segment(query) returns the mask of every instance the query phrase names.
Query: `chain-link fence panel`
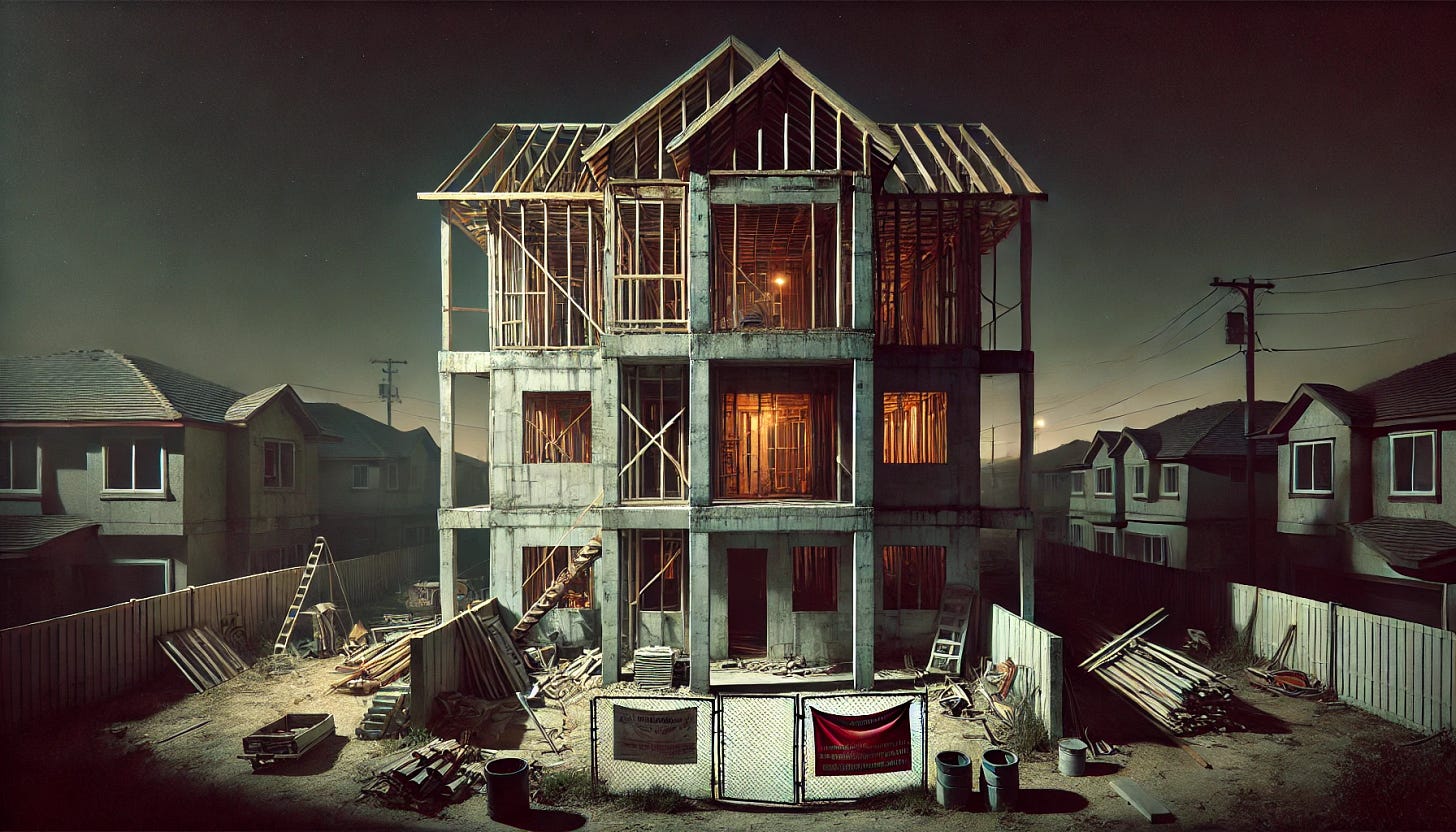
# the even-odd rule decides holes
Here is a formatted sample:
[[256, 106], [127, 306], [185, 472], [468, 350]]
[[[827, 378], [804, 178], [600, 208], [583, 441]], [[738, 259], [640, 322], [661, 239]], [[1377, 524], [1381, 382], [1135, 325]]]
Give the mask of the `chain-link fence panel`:
[[722, 799], [781, 804], [797, 803], [798, 704], [796, 695], [728, 695], [720, 695], [720, 795]]
[[696, 697], [626, 697], [600, 696], [593, 700], [591, 712], [592, 761], [593, 776], [611, 793], [619, 794], [658, 786], [666, 787], [688, 798], [709, 799], [713, 798], [714, 749], [714, 700]]
[[[800, 757], [803, 782], [802, 803], [849, 800], [899, 791], [916, 786], [924, 788], [926, 783], [927, 715], [925, 694], [887, 694], [868, 693], [806, 696], [801, 699]], [[815, 711], [833, 717], [864, 717], [908, 705], [909, 750], [908, 769], [859, 774], [816, 774], [816, 763], [819, 759], [815, 726]], [[903, 759], [903, 751], [886, 752], [887, 758]]]

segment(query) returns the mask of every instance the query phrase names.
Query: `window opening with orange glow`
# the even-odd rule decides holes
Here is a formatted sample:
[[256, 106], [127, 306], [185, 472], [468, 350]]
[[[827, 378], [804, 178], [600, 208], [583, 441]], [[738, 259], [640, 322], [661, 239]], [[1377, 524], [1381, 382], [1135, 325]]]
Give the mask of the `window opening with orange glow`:
[[947, 463], [947, 394], [943, 392], [892, 392], [883, 394], [882, 400], [883, 422], [883, 439], [882, 462], [888, 464]]
[[938, 546], [883, 546], [882, 550], [883, 606], [884, 610], [938, 610], [946, 578], [946, 548]]
[[713, 325], [715, 330], [795, 329], [846, 328], [850, 326], [850, 270], [845, 259], [843, 242], [849, 238], [844, 227], [846, 213], [836, 204], [807, 205], [714, 205], [712, 211], [713, 255]]
[[838, 610], [839, 582], [839, 549], [835, 547], [810, 546], [792, 548], [793, 581], [792, 590], [792, 607], [794, 612], [833, 612]]
[[[522, 597], [526, 603], [532, 603], [544, 593], [566, 567], [573, 553], [571, 548], [566, 546], [532, 546], [522, 548]], [[557, 608], [572, 608], [581, 609], [593, 607], [592, 582], [592, 567], [584, 567], [568, 585], [556, 604]]]
[[836, 439], [834, 397], [829, 393], [775, 393], [729, 392], [721, 395], [719, 417], [719, 452], [716, 496], [727, 499], [794, 497], [816, 499], [835, 499], [836, 484], [834, 474]]
[[585, 392], [525, 392], [523, 396], [523, 464], [546, 463], [582, 463], [591, 461], [591, 395]]

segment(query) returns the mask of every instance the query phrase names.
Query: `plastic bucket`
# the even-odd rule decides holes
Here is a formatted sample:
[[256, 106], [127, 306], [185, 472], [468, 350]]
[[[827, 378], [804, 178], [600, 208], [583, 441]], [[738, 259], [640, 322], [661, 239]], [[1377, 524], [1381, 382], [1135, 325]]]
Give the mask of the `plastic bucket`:
[[1015, 754], [1006, 750], [993, 748], [983, 752], [981, 771], [982, 790], [989, 810], [994, 811], [1008, 810], [1014, 806], [1019, 790], [1019, 761]]
[[498, 757], [488, 762], [485, 768], [487, 788], [487, 806], [490, 817], [498, 819], [519, 819], [529, 812], [529, 796], [528, 763], [523, 759], [511, 757]]
[[1059, 742], [1058, 768], [1062, 775], [1068, 777], [1080, 777], [1085, 775], [1088, 746], [1083, 740], [1075, 738], [1066, 738]]
[[974, 786], [974, 780], [969, 756], [959, 751], [941, 751], [936, 756], [937, 773], [936, 794], [937, 801], [946, 808], [964, 808], [969, 805]]

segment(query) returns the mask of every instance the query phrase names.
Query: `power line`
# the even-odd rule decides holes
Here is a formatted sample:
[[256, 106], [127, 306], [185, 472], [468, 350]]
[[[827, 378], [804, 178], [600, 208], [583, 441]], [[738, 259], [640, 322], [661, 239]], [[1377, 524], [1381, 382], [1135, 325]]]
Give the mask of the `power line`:
[[1098, 424], [1115, 419], [1119, 419], [1129, 416], [1199, 399], [1203, 394], [1193, 396], [1167, 402], [1149, 407], [1112, 415], [1089, 421], [1057, 428], [1057, 430], [1067, 430], [1075, 428]]
[[1305, 273], [1266, 278], [1273, 281], [1302, 279], [1306, 278], [1336, 275], [1400, 264], [1415, 262], [1456, 254], [1456, 249], [1413, 257], [1393, 260], [1320, 272]]
[[1188, 372], [1170, 379], [1163, 380], [1150, 385], [1117, 401], [1113, 402], [1098, 409], [1079, 415], [1091, 415], [1116, 406], [1140, 395], [1155, 387], [1185, 379], [1200, 372], [1211, 368], [1240, 355], [1241, 353], [1235, 352]]
[[1338, 287], [1320, 289], [1288, 291], [1278, 292], [1279, 296], [1317, 294], [1374, 288], [1405, 283], [1445, 278], [1456, 276], [1456, 272], [1447, 272], [1430, 275], [1398, 279], [1356, 286]]
[[1412, 340], [1408, 337], [1362, 343], [1321, 347], [1299, 348], [1284, 348], [1266, 347], [1261, 351], [1274, 352], [1303, 352], [1350, 349], [1367, 347]]
[[1385, 306], [1381, 307], [1371, 306], [1329, 310], [1260, 312], [1260, 316], [1306, 316], [1340, 314], [1367, 312], [1406, 310], [1441, 304], [1456, 302], [1456, 297], [1437, 299], [1415, 304], [1396, 306]]
[[[1216, 294], [1217, 289], [1211, 289], [1207, 294], [1183, 309], [1151, 335], [1139, 342], [1136, 346], [1143, 346], [1159, 337], [1162, 333], [1166, 331], [1184, 315]], [[1195, 317], [1201, 317], [1203, 313]]]

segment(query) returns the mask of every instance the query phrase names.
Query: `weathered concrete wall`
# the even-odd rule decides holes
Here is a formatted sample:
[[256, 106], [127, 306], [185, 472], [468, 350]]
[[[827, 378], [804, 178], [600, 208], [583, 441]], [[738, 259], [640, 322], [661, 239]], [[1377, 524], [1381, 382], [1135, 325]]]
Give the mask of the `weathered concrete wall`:
[[[582, 507], [592, 502], [603, 488], [607, 476], [615, 476], [614, 466], [605, 460], [615, 460], [616, 420], [608, 415], [599, 389], [600, 371], [594, 366], [532, 369], [496, 369], [491, 373], [493, 411], [491, 423], [491, 466], [490, 487], [492, 508], [549, 507]], [[524, 445], [523, 394], [529, 392], [591, 392], [592, 453], [591, 462], [526, 464], [522, 462]]]
[[1442, 498], [1448, 489], [1456, 487], [1456, 430], [1437, 430], [1436, 435], [1436, 497], [1392, 496], [1392, 443], [1390, 435], [1379, 436], [1373, 442], [1372, 459], [1374, 515], [1393, 517], [1438, 520], [1456, 524], [1456, 501]]
[[[1317, 401], [1312, 401], [1290, 430], [1286, 440], [1279, 446], [1277, 495], [1278, 499], [1278, 531], [1288, 534], [1334, 534], [1338, 523], [1364, 520], [1369, 511], [1370, 444], [1367, 438], [1342, 423], [1337, 415]], [[1293, 442], [1333, 439], [1333, 494], [1325, 496], [1292, 493], [1292, 454]]]
[[[490, 540], [490, 591], [497, 599], [505, 616], [513, 623], [536, 599], [523, 597], [522, 585], [525, 578], [522, 548], [533, 546], [549, 547], [560, 543], [568, 554], [586, 544], [601, 526], [593, 517], [567, 533], [573, 514], [560, 519], [552, 513], [543, 512], [529, 519], [540, 525], [508, 524], [492, 525]], [[547, 614], [535, 628], [530, 638], [537, 641], [550, 641], [566, 648], [595, 646], [600, 643], [601, 617], [598, 608], [583, 609], [556, 609]], [[600, 566], [599, 561], [593, 568], [593, 581]], [[528, 520], [525, 516], [517, 515], [515, 520]], [[600, 599], [600, 591], [593, 594]]]
[[[886, 507], [929, 508], [978, 506], [981, 500], [980, 465], [980, 439], [978, 429], [966, 429], [962, 426], [979, 425], [981, 384], [976, 364], [959, 353], [960, 362], [932, 362], [923, 355], [904, 355], [888, 354], [876, 361], [872, 452], [875, 464], [875, 505]], [[896, 392], [942, 392], [947, 394], [947, 462], [943, 464], [885, 464], [883, 460], [884, 428], [882, 405], [884, 394]]]

